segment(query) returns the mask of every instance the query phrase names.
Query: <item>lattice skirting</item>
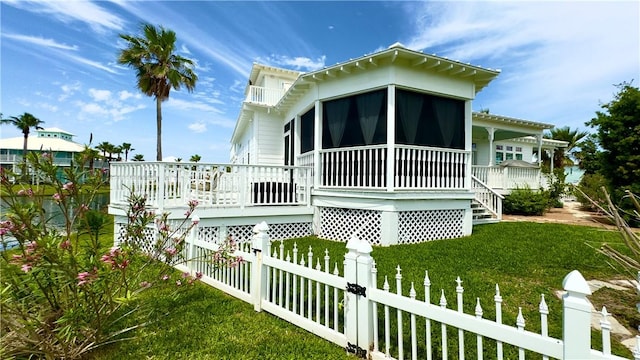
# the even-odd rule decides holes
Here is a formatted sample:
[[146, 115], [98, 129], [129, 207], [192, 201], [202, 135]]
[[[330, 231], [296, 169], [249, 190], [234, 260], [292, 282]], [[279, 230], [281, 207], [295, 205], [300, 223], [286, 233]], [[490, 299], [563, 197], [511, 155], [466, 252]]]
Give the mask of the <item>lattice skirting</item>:
[[[198, 240], [207, 242], [219, 243], [222, 236], [230, 236], [236, 241], [242, 243], [252, 241], [254, 223], [250, 225], [234, 225], [226, 226], [222, 225], [212, 226], [198, 226]], [[313, 234], [311, 222], [298, 222], [294, 223], [278, 223], [268, 224], [270, 228], [269, 233], [271, 240], [281, 240], [309, 236]], [[143, 251], [150, 252], [156, 239], [156, 231], [155, 226], [151, 226], [144, 230], [145, 235], [142, 246]], [[125, 240], [126, 232], [125, 223], [116, 222], [115, 227], [115, 232], [116, 236], [115, 241], [116, 246]], [[180, 222], [170, 222], [169, 224], [172, 229], [176, 229], [180, 224]]]
[[369, 241], [372, 245], [381, 245], [381, 224], [382, 212], [370, 210], [322, 207], [319, 208], [320, 222], [319, 237], [337, 241], [347, 242], [351, 236], [355, 235], [362, 239]]
[[465, 213], [465, 209], [453, 209], [449, 210], [439, 210], [409, 211], [399, 212], [398, 221], [398, 244], [406, 244], [420, 243], [430, 240], [455, 238], [463, 236], [463, 221]]
[[[242, 243], [251, 241], [253, 234], [253, 228], [255, 224], [250, 225], [237, 225], [225, 227], [221, 226], [198, 227], [198, 238], [203, 241], [212, 242], [218, 242], [221, 236], [225, 233], [230, 236], [236, 241]], [[270, 228], [269, 233], [271, 240], [281, 240], [302, 237], [312, 235], [312, 224], [309, 222], [301, 222], [299, 223], [282, 223], [268, 224]]]

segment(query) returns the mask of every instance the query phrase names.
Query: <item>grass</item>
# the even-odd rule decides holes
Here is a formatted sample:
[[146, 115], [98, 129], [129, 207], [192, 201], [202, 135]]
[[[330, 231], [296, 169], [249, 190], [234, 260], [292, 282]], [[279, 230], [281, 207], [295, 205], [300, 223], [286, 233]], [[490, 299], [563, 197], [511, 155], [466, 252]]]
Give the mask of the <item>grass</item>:
[[[431, 282], [431, 302], [436, 303], [443, 288], [450, 308], [455, 307], [455, 279], [459, 276], [463, 280], [465, 312], [473, 315], [477, 296], [481, 299], [485, 319], [495, 319], [495, 283], [499, 284], [503, 301], [503, 323], [514, 326], [518, 307], [522, 307], [527, 329], [536, 332], [540, 329], [538, 307], [542, 293], [549, 307], [549, 335], [561, 338], [562, 303], [553, 293], [562, 288], [562, 280], [571, 270], [578, 269], [586, 279], [608, 279], [620, 277], [619, 272], [608, 264], [606, 258], [595, 251], [604, 241], [620, 247], [621, 241], [617, 233], [596, 228], [558, 224], [518, 223], [503, 223], [475, 227], [473, 235], [466, 238], [374, 249], [372, 255], [378, 267], [378, 287], [382, 287], [385, 274], [389, 277], [391, 291], [395, 291], [395, 269], [399, 264], [402, 268], [403, 294], [407, 295], [412, 281], [415, 285], [418, 300], [424, 298], [423, 280], [427, 269]], [[254, 312], [252, 306], [199, 283], [193, 290], [175, 298], [152, 297], [151, 303], [154, 310], [151, 324], [138, 330], [137, 339], [108, 346], [95, 353], [94, 359], [144, 358], [155, 359], [223, 359], [229, 358], [300, 359], [347, 359], [344, 350], [269, 314]], [[328, 249], [331, 256], [331, 268], [336, 260], [341, 266], [346, 244], [324, 241], [314, 238], [285, 241], [285, 248], [290, 251], [295, 241], [304, 257], [311, 245], [316, 257], [324, 255], [324, 248]], [[623, 309], [634, 309], [639, 297], [633, 293], [627, 297], [598, 297], [598, 306], [605, 305], [616, 316], [616, 305]], [[628, 357], [632, 354], [614, 339], [613, 343], [614, 353]], [[467, 345], [471, 349], [475, 348], [475, 336], [467, 335]], [[594, 331], [592, 348], [599, 348], [599, 333]], [[517, 356], [516, 350], [506, 348], [505, 357]], [[456, 331], [450, 335], [450, 343], [456, 346]], [[625, 318], [634, 316], [632, 312], [625, 311]], [[405, 334], [405, 343], [410, 338]]]

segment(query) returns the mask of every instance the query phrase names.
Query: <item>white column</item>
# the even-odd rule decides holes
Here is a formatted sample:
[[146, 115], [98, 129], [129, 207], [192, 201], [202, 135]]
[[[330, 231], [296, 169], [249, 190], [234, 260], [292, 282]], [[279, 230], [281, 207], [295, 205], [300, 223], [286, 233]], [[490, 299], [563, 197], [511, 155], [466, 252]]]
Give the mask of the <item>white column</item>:
[[465, 149], [467, 153], [465, 157], [466, 164], [465, 165], [465, 172], [464, 185], [463, 183], [465, 189], [471, 189], [472, 160], [472, 105], [470, 99], [465, 102], [465, 126]]
[[391, 193], [394, 189], [395, 171], [395, 101], [396, 88], [394, 84], [390, 84], [387, 89], [387, 165], [386, 179], [387, 183], [387, 191]]
[[263, 268], [263, 256], [270, 256], [270, 241], [268, 233], [269, 227], [263, 220], [263, 222], [256, 224], [253, 229], [252, 249], [255, 254], [255, 262], [251, 268], [251, 296], [255, 311], [261, 312], [261, 302], [266, 296], [267, 269]]
[[492, 127], [486, 128], [486, 129], [488, 133], [489, 147], [489, 160], [488, 164], [489, 166], [493, 166], [495, 161], [495, 152], [494, 139], [495, 129]]
[[542, 134], [538, 134], [537, 136], [536, 134], [538, 149], [538, 165], [541, 166], [542, 164]]
[[[366, 295], [357, 296], [358, 328], [358, 346], [366, 351], [370, 350], [369, 347], [373, 342], [373, 327], [378, 325], [373, 323], [373, 308], [371, 303]], [[360, 239], [358, 244], [357, 271], [357, 283], [366, 289], [365, 291], [369, 290], [375, 287], [373, 280], [371, 271], [373, 259], [370, 255], [372, 248], [368, 241]]]
[[318, 99], [315, 102], [314, 129], [314, 151], [313, 149], [314, 178], [313, 183], [314, 189], [318, 189], [320, 185], [321, 173], [321, 163], [320, 152], [322, 145], [322, 114], [321, 103]]
[[[346, 291], [344, 293], [344, 333], [348, 344], [357, 344], [358, 340], [358, 325], [357, 302], [357, 298], [356, 294]], [[344, 278], [348, 284], [357, 284], [357, 260], [358, 254], [357, 252], [359, 241], [355, 236], [348, 241], [346, 246], [348, 250], [344, 257]]]
[[563, 359], [590, 359], [591, 347], [591, 305], [586, 296], [592, 294], [588, 284], [579, 271], [574, 270], [565, 277], [563, 281], [563, 289], [568, 292], [563, 296], [563, 331], [564, 353]]

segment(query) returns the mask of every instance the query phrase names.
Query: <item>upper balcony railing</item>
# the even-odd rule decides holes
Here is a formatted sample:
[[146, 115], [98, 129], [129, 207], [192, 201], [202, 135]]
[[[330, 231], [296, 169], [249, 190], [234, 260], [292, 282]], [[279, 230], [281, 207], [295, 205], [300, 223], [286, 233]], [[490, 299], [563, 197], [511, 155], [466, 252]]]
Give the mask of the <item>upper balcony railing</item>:
[[260, 166], [256, 165], [146, 162], [119, 162], [111, 164], [110, 177], [110, 203], [114, 205], [125, 205], [130, 192], [146, 195], [148, 205], [160, 209], [178, 206], [185, 206], [191, 200], [198, 200], [201, 206], [222, 207], [240, 207], [266, 205], [310, 205], [311, 168], [283, 166]]
[[245, 101], [249, 103], [270, 106], [276, 105], [285, 93], [285, 90], [281, 89], [266, 88], [257, 86], [250, 85]]

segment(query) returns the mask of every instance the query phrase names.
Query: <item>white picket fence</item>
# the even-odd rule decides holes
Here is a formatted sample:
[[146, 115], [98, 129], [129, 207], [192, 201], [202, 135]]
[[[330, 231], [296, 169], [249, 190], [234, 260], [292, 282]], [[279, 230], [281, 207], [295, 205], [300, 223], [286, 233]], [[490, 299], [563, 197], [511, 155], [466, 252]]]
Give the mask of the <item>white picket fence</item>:
[[[395, 281], [395, 292], [392, 292], [387, 275], [381, 289], [377, 287], [377, 268], [371, 254], [371, 245], [364, 240], [352, 239], [347, 243], [344, 259], [332, 260], [327, 251], [318, 255], [311, 248], [300, 250], [295, 246], [286, 252], [283, 243], [272, 247], [268, 234], [269, 227], [264, 222], [255, 226], [253, 242], [241, 244], [236, 254], [245, 260], [237, 267], [216, 269], [202, 258], [213, 253], [218, 247], [214, 243], [197, 239], [197, 227], [187, 239], [186, 256], [194, 260], [180, 266], [180, 270], [203, 273], [202, 281], [254, 305], [256, 311], [266, 311], [328, 340], [363, 358], [378, 359], [402, 359], [493, 358], [498, 359], [530, 356], [561, 359], [624, 359], [611, 354], [610, 337], [606, 309], [602, 311], [602, 350], [591, 350], [591, 306], [586, 297], [590, 292], [588, 285], [580, 273], [574, 270], [564, 278], [563, 285], [566, 294], [563, 298], [563, 338], [559, 339], [548, 336], [547, 316], [549, 312], [543, 295], [539, 306], [541, 334], [525, 330], [525, 320], [520, 311], [515, 326], [502, 323], [502, 299], [498, 286], [493, 301], [495, 305], [495, 320], [484, 317], [480, 299], [476, 299], [475, 314], [463, 313], [463, 289], [461, 279], [457, 279], [455, 307], [450, 309], [443, 289], [436, 304], [432, 302], [429, 276], [427, 272], [423, 281], [425, 299], [417, 299], [413, 282], [408, 292], [403, 282], [400, 265], [392, 276]], [[638, 336], [633, 359], [640, 360], [640, 336]], [[408, 330], [403, 321], [409, 318]], [[338, 266], [338, 261], [343, 263], [342, 272]]]

